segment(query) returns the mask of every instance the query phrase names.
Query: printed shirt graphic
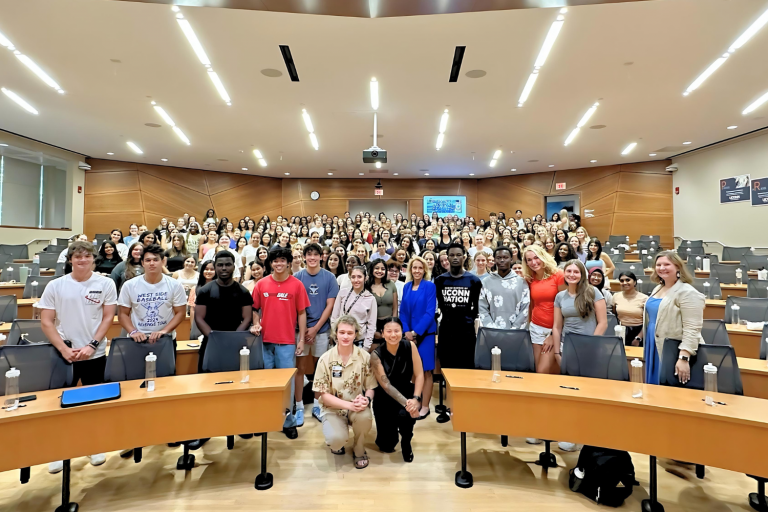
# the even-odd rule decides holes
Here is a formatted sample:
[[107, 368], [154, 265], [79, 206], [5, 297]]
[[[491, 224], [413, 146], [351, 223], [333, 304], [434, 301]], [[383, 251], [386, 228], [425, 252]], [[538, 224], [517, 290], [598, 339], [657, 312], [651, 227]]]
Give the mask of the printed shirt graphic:
[[262, 328], [262, 338], [265, 343], [286, 344], [295, 344], [295, 332], [297, 324], [298, 312], [310, 307], [310, 301], [304, 286], [301, 281], [292, 276], [281, 282], [275, 281], [271, 275], [258, 281], [254, 287], [253, 294], [253, 310], [261, 310], [260, 321]]
[[437, 294], [438, 306], [442, 313], [441, 328], [448, 325], [461, 327], [473, 324], [478, 315], [478, 304], [482, 283], [476, 275], [465, 272], [460, 278], [453, 277], [448, 273], [442, 274], [435, 279], [435, 284], [437, 288]]
[[183, 287], [180, 282], [164, 275], [158, 284], [151, 284], [146, 281], [145, 276], [140, 276], [126, 282], [121, 290], [118, 302], [119, 306], [131, 308], [131, 320], [135, 328], [141, 332], [147, 334], [161, 330], [173, 319], [173, 306], [186, 306], [187, 300]]
[[[307, 269], [302, 269], [293, 276], [301, 282], [302, 282], [308, 294], [310, 304], [307, 308], [307, 327], [314, 327], [319, 320], [326, 306], [327, 299], [337, 297], [339, 291], [339, 287], [335, 277], [328, 271], [324, 269], [319, 269], [319, 272], [313, 276], [309, 273]], [[319, 329], [318, 333], [326, 333], [330, 328], [330, 316], [325, 324]]]

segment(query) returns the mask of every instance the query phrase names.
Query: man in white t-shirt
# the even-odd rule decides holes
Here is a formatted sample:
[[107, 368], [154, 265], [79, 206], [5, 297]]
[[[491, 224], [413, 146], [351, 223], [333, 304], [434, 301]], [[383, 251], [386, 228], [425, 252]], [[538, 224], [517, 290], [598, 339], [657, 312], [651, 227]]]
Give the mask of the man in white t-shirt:
[[142, 257], [143, 275], [127, 281], [122, 287], [118, 301], [118, 320], [129, 336], [137, 342], [145, 342], [154, 343], [162, 335], [173, 334], [176, 328], [183, 320], [186, 315], [187, 298], [183, 287], [179, 281], [162, 273], [164, 252], [161, 247], [153, 244], [145, 248]]
[[313, 232], [318, 232], [321, 237], [324, 235], [325, 231], [320, 218], [317, 218], [314, 223], [314, 225], [309, 231], [309, 235], [311, 236]]
[[[66, 263], [67, 259], [68, 248], [62, 251], [57, 259], [57, 263]], [[88, 242], [88, 236], [85, 234], [81, 234], [77, 236], [76, 241], [79, 241]]]
[[483, 252], [490, 256], [494, 255], [493, 254], [493, 250], [489, 248], [484, 246], [484, 236], [482, 233], [475, 236], [475, 246], [468, 249], [468, 253], [471, 258], [473, 258], [477, 252]]
[[518, 229], [525, 229], [525, 220], [524, 222], [522, 211], [518, 209], [515, 213], [515, 220]]
[[[46, 337], [65, 359], [73, 365], [73, 387], [81, 380], [84, 386], [103, 383], [106, 364], [106, 334], [114, 319], [117, 300], [117, 295], [114, 280], [92, 272], [95, 255], [94, 245], [86, 240], [74, 242], [68, 249], [66, 260], [72, 265], [72, 273], [53, 280], [46, 287], [38, 305], [41, 310], [41, 327]], [[104, 453], [90, 456], [91, 464], [102, 465], [106, 459]], [[49, 472], [57, 473], [63, 469], [63, 461], [49, 463]], [[89, 435], [83, 432], [74, 433], [68, 435]]]
[[250, 238], [250, 243], [243, 249], [242, 254], [246, 265], [256, 260], [258, 249], [260, 245], [260, 237], [255, 234]]

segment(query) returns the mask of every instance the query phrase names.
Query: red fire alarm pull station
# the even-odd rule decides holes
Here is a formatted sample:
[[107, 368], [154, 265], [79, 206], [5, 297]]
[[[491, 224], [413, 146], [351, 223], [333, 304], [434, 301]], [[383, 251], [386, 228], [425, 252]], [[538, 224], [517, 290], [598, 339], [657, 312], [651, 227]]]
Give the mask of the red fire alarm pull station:
[[680, 191], [679, 187], [675, 187], [675, 194], [678, 195], [679, 195], [679, 191]]
[[82, 193], [82, 186], [78, 186], [77, 189], [78, 189], [78, 193]]

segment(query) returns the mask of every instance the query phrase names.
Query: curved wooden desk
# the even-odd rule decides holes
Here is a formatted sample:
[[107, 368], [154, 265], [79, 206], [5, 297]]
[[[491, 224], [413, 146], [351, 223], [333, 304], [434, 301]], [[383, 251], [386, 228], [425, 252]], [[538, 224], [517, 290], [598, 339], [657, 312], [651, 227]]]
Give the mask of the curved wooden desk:
[[[10, 413], [0, 412], [0, 438], [14, 441], [5, 443], [0, 461], [0, 472], [60, 460], [66, 460], [63, 478], [62, 507], [69, 506], [69, 459], [79, 456], [137, 447], [158, 445], [181, 440], [232, 435], [239, 432], [264, 432], [262, 439], [262, 472], [256, 480], [256, 487], [263, 490], [272, 486], [272, 476], [266, 472], [266, 432], [282, 430], [286, 410], [292, 405], [291, 386], [295, 369], [251, 370], [249, 384], [240, 384], [240, 372], [211, 373], [158, 378], [153, 393], [140, 388], [141, 381], [126, 381], [121, 383], [121, 399], [73, 408], [60, 408], [61, 389], [35, 393], [38, 400], [26, 402], [26, 406]], [[54, 432], [78, 432], [87, 434], [67, 437], [66, 442]], [[215, 384], [232, 380], [234, 384]]]
[[[503, 372], [501, 382], [493, 384], [490, 371], [476, 370], [442, 369], [448, 385], [448, 405], [454, 430], [462, 433], [462, 470], [457, 473], [456, 482], [460, 487], [472, 486], [472, 476], [466, 469], [466, 432], [555, 439], [689, 461], [739, 472], [768, 477], [768, 446], [765, 442], [768, 431], [768, 402], [760, 399], [716, 393], [716, 399], [728, 405], [712, 407], [703, 402], [704, 392], [644, 384], [644, 398], [632, 399], [632, 383], [555, 375]], [[655, 499], [655, 465], [652, 459], [651, 496]], [[742, 449], [735, 449], [732, 443], [716, 441], [737, 438]], [[575, 387], [579, 390], [564, 389], [560, 386]], [[506, 374], [523, 378], [505, 378]]]

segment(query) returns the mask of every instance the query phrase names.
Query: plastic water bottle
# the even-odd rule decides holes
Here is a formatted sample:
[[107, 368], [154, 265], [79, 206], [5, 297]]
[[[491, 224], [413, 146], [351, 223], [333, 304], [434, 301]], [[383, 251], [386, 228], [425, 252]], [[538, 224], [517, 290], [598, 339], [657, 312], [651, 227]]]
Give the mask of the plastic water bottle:
[[647, 261], [646, 268], [650, 269], [653, 268], [653, 257], [654, 256], [651, 255], [647, 256]]
[[705, 292], [705, 295], [707, 299], [712, 299], [712, 297], [711, 292], [712, 292], [711, 288], [711, 284], [708, 282], [704, 282], [703, 284]]
[[731, 308], [731, 323], [734, 325], [739, 325], [740, 323], [740, 306], [737, 305], [739, 304], [733, 304]]
[[20, 280], [21, 284], [25, 284], [29, 275], [30, 270], [29, 267], [23, 266], [22, 265], [19, 269]]
[[38, 297], [38, 284], [40, 284], [36, 281], [31, 282], [31, 298], [33, 299], [37, 299]]
[[6, 379], [5, 396], [5, 409], [7, 413], [17, 409], [19, 404], [19, 383], [20, 371], [14, 367], [11, 367], [5, 374]]
[[743, 272], [741, 268], [737, 268], [735, 273], [736, 275], [736, 284], [738, 285], [742, 285], [742, 282]]
[[696, 256], [696, 259], [695, 268], [698, 272], [698, 270], [702, 270], [702, 260], [701, 256]]
[[704, 379], [705, 401], [706, 404], [712, 406], [717, 406], [712, 395], [718, 391], [717, 382], [717, 367], [709, 363], [703, 367], [704, 373]]
[[39, 266], [39, 255], [37, 254], [35, 254], [33, 258], [33, 264], [38, 264]]
[[149, 393], [155, 390], [156, 366], [157, 356], [150, 352], [145, 358], [145, 379], [147, 383], [147, 387], [146, 388]]
[[240, 365], [241, 379], [241, 383], [248, 383], [250, 376], [249, 372], [250, 370], [250, 351], [247, 347], [243, 347], [240, 352]]
[[493, 374], [492, 379], [493, 382], [501, 382], [501, 376], [500, 374], [501, 370], [501, 350], [496, 346], [491, 350], [492, 359], [491, 363], [492, 369]]
[[632, 398], [643, 398], [643, 362], [636, 358], [631, 361], [631, 370], [630, 379], [632, 383]]

